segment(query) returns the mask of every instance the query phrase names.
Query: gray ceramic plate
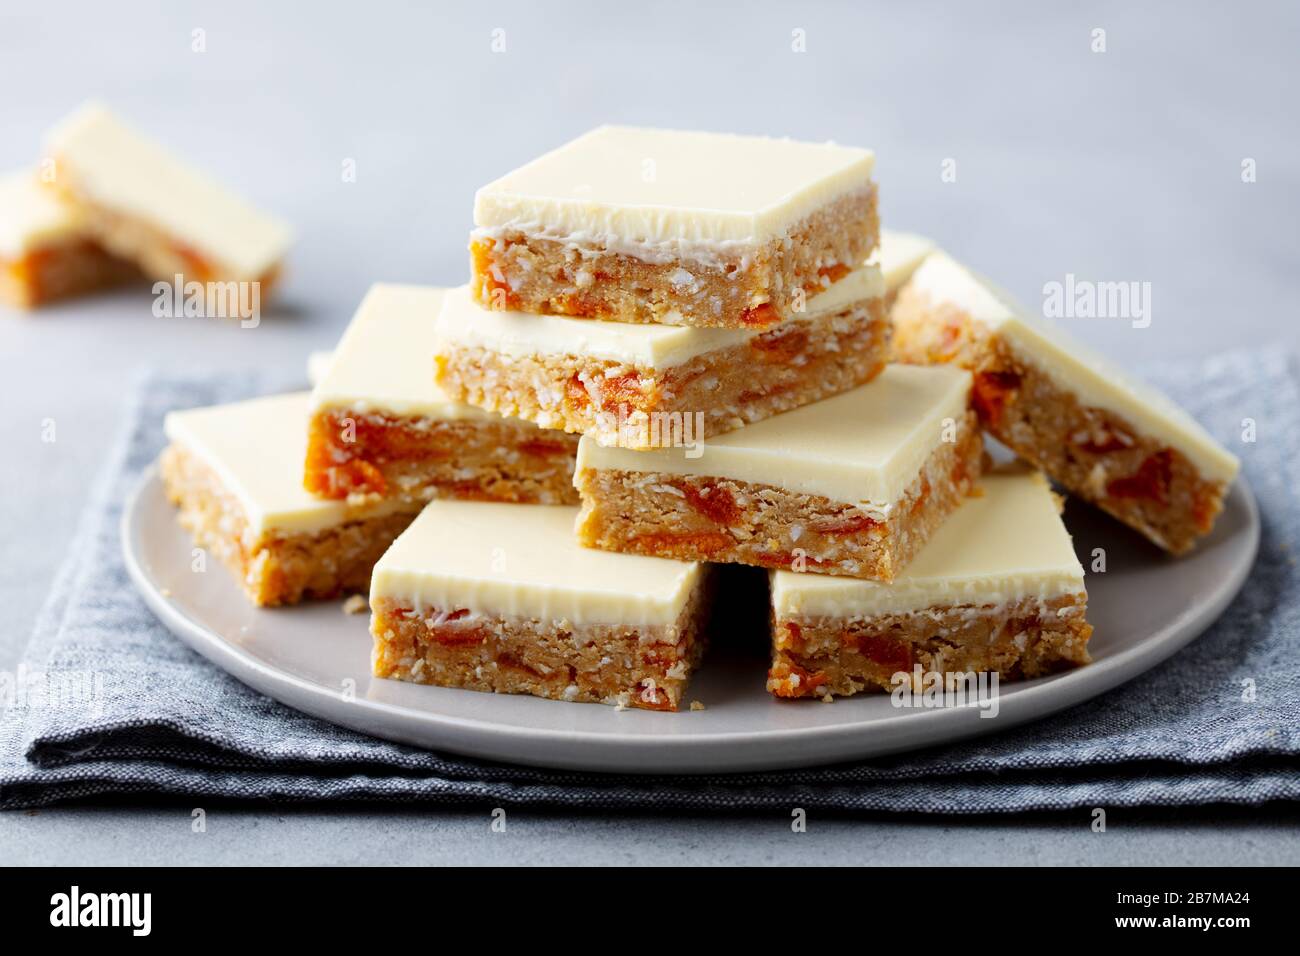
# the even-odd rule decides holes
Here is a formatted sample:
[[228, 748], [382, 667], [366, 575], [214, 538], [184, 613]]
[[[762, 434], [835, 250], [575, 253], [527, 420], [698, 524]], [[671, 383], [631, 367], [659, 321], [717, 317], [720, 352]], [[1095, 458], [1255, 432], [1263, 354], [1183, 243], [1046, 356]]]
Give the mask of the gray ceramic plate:
[[412, 685], [370, 677], [368, 616], [343, 614], [339, 601], [271, 611], [251, 608], [223, 567], [191, 572], [191, 540], [179, 526], [152, 470], [127, 503], [121, 531], [127, 568], [147, 603], [167, 627], [209, 660], [264, 694], [328, 721], [391, 740], [479, 757], [549, 767], [603, 771], [696, 773], [788, 768], [876, 756], [951, 741], [1024, 723], [1073, 705], [1134, 678], [1180, 649], [1210, 625], [1240, 589], [1254, 560], [1259, 536], [1258, 508], [1246, 483], [1239, 479], [1213, 534], [1189, 557], [1171, 560], [1133, 533], [1086, 506], [1072, 502], [1065, 514], [1084, 568], [1091, 567], [1093, 548], [1105, 548], [1107, 570], [1088, 576], [1093, 664], [1065, 674], [1001, 687], [997, 717], [984, 719], [976, 706], [941, 709], [895, 708], [887, 695], [859, 696], [832, 703], [775, 701], [764, 690], [766, 655], [764, 576], [730, 568], [722, 599], [729, 602], [702, 667], [687, 695], [706, 704], [702, 712], [658, 713]]

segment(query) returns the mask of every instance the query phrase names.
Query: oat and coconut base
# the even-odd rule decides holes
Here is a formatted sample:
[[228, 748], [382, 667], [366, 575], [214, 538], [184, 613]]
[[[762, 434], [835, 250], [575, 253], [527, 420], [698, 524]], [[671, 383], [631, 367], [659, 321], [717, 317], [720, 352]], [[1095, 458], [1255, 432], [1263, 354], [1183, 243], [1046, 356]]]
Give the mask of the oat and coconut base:
[[179, 520], [200, 546], [231, 569], [250, 601], [259, 606], [291, 604], [307, 598], [326, 598], [367, 589], [372, 566], [415, 515], [415, 507], [393, 499], [357, 506], [314, 498], [303, 488], [301, 479], [309, 404], [308, 393], [296, 393], [169, 413], [164, 426], [170, 444], [161, 457], [161, 472], [168, 498], [179, 508]]
[[893, 310], [896, 358], [906, 362], [955, 364], [974, 372], [974, 404], [984, 428], [1023, 458], [1037, 465], [1072, 493], [1100, 507], [1171, 553], [1184, 553], [1211, 530], [1239, 466], [1237, 458], [1217, 444], [1193, 418], [1157, 390], [1135, 380], [1104, 357], [1044, 322], [1031, 322], [1008, 296], [940, 251], [928, 257], [901, 292]]
[[424, 286], [376, 284], [367, 294], [334, 353], [318, 369], [320, 379], [313, 391], [305, 474], [306, 488], [317, 496], [355, 501], [397, 499], [419, 504], [438, 497], [554, 504], [577, 503], [571, 479], [578, 438], [454, 401], [433, 382], [434, 321], [446, 290]]
[[982, 469], [983, 440], [973, 413], [969, 411], [970, 375], [960, 369], [891, 365], [870, 384], [705, 442], [701, 449], [675, 448], [642, 451], [602, 447], [586, 436], [580, 443], [575, 481], [584, 500], [576, 534], [588, 547], [682, 559], [735, 563], [886, 581], [894, 579], [966, 495]]
[[927, 675], [998, 674], [1000, 681], [1036, 677], [1088, 663], [1087, 644], [1092, 630], [1086, 619], [1085, 577], [1059, 513], [1060, 503], [1041, 473], [1017, 464], [985, 474], [978, 490], [941, 526], [915, 560], [890, 584], [779, 571], [771, 575], [773, 654], [767, 689], [780, 698], [846, 696], [865, 691], [890, 690], [902, 681], [920, 692]]
[[574, 507], [437, 500], [429, 505], [377, 564], [370, 592], [375, 676], [448, 687], [658, 710], [679, 709], [687, 683], [703, 652], [708, 605], [705, 567], [699, 564], [606, 553], [582, 548], [573, 540]]
[[690, 428], [689, 440], [720, 434], [844, 391], [871, 380], [885, 365], [889, 333], [879, 270], [865, 266], [809, 301], [802, 314], [768, 330], [706, 329], [620, 323], [487, 310], [474, 302], [467, 289], [449, 290], [438, 318], [438, 383], [453, 399], [558, 430], [591, 435], [602, 444], [649, 449], [678, 443], [671, 436]]
[[762, 137], [607, 126], [592, 131], [481, 188], [476, 195], [471, 251], [472, 294], [483, 307], [622, 322], [721, 328], [766, 328], [798, 314], [803, 302], [843, 279], [872, 253], [879, 233], [873, 155], [869, 150]]

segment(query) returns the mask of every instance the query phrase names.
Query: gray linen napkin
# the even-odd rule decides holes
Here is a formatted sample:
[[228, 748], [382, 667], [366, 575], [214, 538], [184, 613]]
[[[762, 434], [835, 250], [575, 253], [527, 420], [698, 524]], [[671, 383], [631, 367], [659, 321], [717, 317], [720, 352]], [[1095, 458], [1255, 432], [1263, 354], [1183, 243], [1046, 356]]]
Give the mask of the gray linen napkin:
[[[310, 718], [257, 694], [191, 652], [156, 621], [133, 590], [122, 563], [117, 528], [125, 495], [162, 446], [161, 417], [172, 408], [208, 404], [299, 384], [249, 376], [185, 380], [153, 376], [137, 387], [126, 426], [87, 506], [76, 541], [39, 620], [25, 661], [26, 675], [97, 675], [93, 693], [57, 702], [32, 691], [0, 697], [0, 808], [32, 807], [115, 794], [297, 801], [386, 801], [574, 808], [731, 810], [792, 807], [964, 814], [1100, 806], [1247, 804], [1300, 797], [1300, 602], [1295, 546], [1300, 536], [1300, 507], [1292, 483], [1300, 463], [1300, 370], [1289, 354], [1275, 350], [1230, 353], [1205, 362], [1164, 364], [1144, 371], [1241, 453], [1265, 523], [1259, 559], [1242, 593], [1212, 629], [1143, 680], [1048, 719], [969, 742], [860, 763], [797, 771], [692, 777], [634, 777], [521, 768], [430, 752], [377, 740]], [[1245, 676], [1258, 682], [1253, 703], [1223, 691]], [[1234, 440], [1245, 416], [1257, 421], [1258, 442], [1244, 445]]]

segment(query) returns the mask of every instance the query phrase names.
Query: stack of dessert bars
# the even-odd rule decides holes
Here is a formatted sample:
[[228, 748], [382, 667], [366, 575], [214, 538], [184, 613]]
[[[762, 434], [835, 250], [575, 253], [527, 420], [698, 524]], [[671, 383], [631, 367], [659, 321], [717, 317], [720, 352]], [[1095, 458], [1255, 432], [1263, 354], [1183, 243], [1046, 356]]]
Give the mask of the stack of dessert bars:
[[[1237, 464], [1183, 411], [1051, 330], [1029, 322], [1005, 295], [918, 236], [880, 234], [872, 152], [842, 146], [704, 133], [603, 126], [485, 186], [476, 195], [470, 284], [456, 289], [374, 285], [332, 355], [316, 361], [314, 391], [170, 414], [162, 475], [187, 527], [235, 570], [256, 604], [284, 604], [369, 587], [374, 674], [416, 683], [662, 710], [681, 708], [709, 628], [714, 564], [733, 563], [768, 569], [772, 652], [766, 687], [774, 696], [832, 699], [937, 674], [995, 672], [1003, 679], [1028, 678], [1088, 662], [1085, 579], [1047, 476], [1178, 554], [1210, 530]], [[992, 468], [983, 434], [989, 431], [1023, 461]]]

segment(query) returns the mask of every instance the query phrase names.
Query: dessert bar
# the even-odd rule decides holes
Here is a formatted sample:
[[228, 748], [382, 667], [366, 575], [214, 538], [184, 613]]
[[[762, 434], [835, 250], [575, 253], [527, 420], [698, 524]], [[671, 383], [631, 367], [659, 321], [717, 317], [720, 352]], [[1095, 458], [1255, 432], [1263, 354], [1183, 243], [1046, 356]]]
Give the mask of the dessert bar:
[[438, 381], [455, 399], [554, 429], [591, 434], [601, 443], [646, 449], [683, 443], [675, 437], [685, 429], [694, 442], [849, 389], [872, 379], [884, 366], [888, 349], [889, 323], [883, 306], [880, 270], [864, 267], [806, 303], [806, 312], [769, 330], [703, 329], [618, 323], [482, 309], [464, 288], [448, 292], [438, 320]]
[[109, 254], [90, 235], [77, 211], [41, 185], [34, 171], [25, 170], [0, 177], [0, 301], [21, 308], [32, 308], [62, 298], [112, 285], [138, 274], [131, 265]]
[[481, 188], [476, 195], [471, 251], [473, 296], [483, 307], [616, 321], [725, 328], [766, 328], [798, 314], [807, 300], [843, 278], [867, 258], [877, 243], [878, 225], [873, 153], [868, 150], [760, 137], [608, 126], [592, 131]]
[[179, 519], [199, 543], [229, 567], [252, 602], [261, 606], [292, 604], [306, 598], [324, 598], [366, 589], [373, 564], [414, 517], [416, 507], [394, 499], [353, 507], [344, 502], [315, 499], [301, 485], [310, 400], [306, 392], [253, 399], [225, 405], [173, 412], [165, 418], [165, 431], [170, 443], [161, 458], [161, 473], [169, 499], [180, 508]]
[[890, 584], [780, 571], [771, 574], [773, 657], [767, 690], [780, 697], [826, 697], [907, 685], [920, 692], [929, 674], [960, 675], [998, 674], [999, 679], [1031, 678], [1089, 662], [1087, 643], [1092, 630], [1086, 619], [1084, 574], [1060, 516], [1060, 502], [1041, 473], [1017, 464], [984, 475], [979, 487], [936, 532], [915, 560]]
[[699, 455], [678, 447], [643, 451], [603, 447], [585, 436], [579, 446], [576, 482], [584, 501], [576, 532], [581, 543], [590, 547], [683, 559], [727, 562], [887, 581], [893, 579], [966, 495], [982, 467], [982, 434], [969, 407], [970, 375], [959, 369], [891, 365], [870, 384], [707, 441]]
[[257, 210], [202, 173], [176, 158], [160, 144], [142, 136], [97, 104], [89, 104], [64, 121], [46, 138], [46, 155], [54, 162], [51, 186], [77, 208], [90, 232], [111, 252], [134, 263], [150, 278], [171, 281], [179, 274], [187, 281], [257, 281], [263, 295], [276, 277], [292, 236], [286, 224]]
[[894, 310], [896, 358], [908, 362], [957, 364], [974, 372], [974, 404], [984, 428], [1028, 461], [1036, 464], [1071, 492], [1095, 504], [1173, 554], [1186, 552], [1211, 529], [1238, 469], [1238, 459], [1217, 444], [1195, 420], [1158, 391], [1129, 377], [1111, 362], [1044, 321], [1032, 322], [1008, 296], [940, 251], [927, 258], [898, 297]]
[[500, 416], [453, 400], [434, 383], [434, 321], [446, 290], [420, 286], [377, 284], [369, 291], [314, 387], [305, 474], [307, 490], [328, 498], [396, 498], [419, 503], [438, 497], [559, 504], [578, 501], [572, 483], [577, 436], [542, 429], [530, 422]]
[[424, 684], [661, 710], [676, 710], [702, 652], [708, 604], [703, 565], [584, 550], [572, 538], [576, 508], [441, 500], [431, 503], [376, 565], [370, 596], [374, 674]]

